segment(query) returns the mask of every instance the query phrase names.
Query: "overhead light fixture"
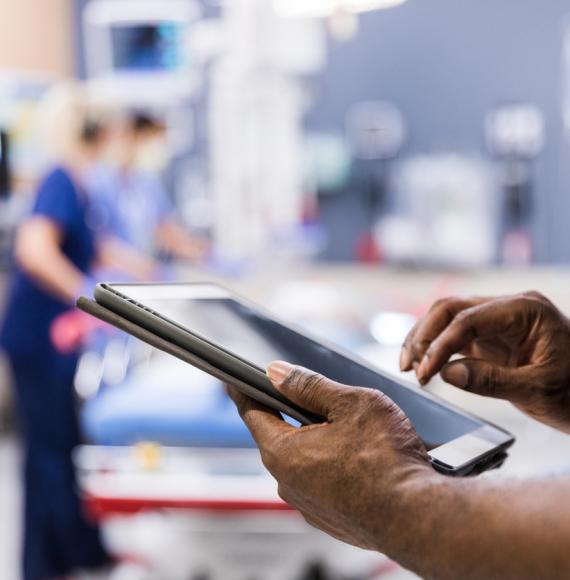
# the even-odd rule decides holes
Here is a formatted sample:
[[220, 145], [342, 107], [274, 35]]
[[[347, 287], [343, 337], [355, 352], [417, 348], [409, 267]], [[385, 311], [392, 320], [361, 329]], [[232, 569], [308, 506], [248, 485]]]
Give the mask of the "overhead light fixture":
[[403, 4], [407, 0], [274, 0], [276, 12], [281, 16], [286, 17], [325, 18], [341, 13], [357, 14], [364, 12], [394, 7]]

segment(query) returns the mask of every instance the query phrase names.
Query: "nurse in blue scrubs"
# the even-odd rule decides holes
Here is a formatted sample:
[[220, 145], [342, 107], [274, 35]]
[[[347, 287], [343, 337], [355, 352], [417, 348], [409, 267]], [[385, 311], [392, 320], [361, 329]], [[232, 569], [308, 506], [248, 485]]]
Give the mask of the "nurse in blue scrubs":
[[188, 263], [201, 263], [208, 257], [210, 243], [183, 226], [177, 218], [174, 206], [163, 184], [162, 173], [168, 161], [168, 148], [166, 127], [158, 119], [143, 113], [135, 113], [114, 132], [114, 157], [112, 166], [99, 165], [90, 177], [90, 185], [104, 230], [122, 241], [135, 251], [147, 256], [161, 255]]
[[51, 120], [49, 134], [59, 163], [45, 177], [39, 186], [32, 212], [22, 223], [16, 240], [14, 273], [9, 294], [6, 315], [0, 331], [0, 344], [5, 352], [14, 380], [17, 405], [22, 424], [25, 452], [25, 503], [23, 580], [44, 580], [67, 577], [73, 570], [101, 568], [110, 561], [101, 541], [99, 531], [83, 513], [72, 461], [72, 452], [80, 441], [73, 384], [78, 358], [77, 353], [63, 354], [53, 346], [50, 334], [54, 321], [72, 309], [77, 296], [92, 287], [91, 273], [101, 253], [88, 223], [89, 199], [83, 185], [85, 177], [100, 154], [105, 140], [105, 130], [99, 124], [87, 122], [86, 106], [78, 88], [66, 87], [55, 90], [44, 107], [45, 117]]

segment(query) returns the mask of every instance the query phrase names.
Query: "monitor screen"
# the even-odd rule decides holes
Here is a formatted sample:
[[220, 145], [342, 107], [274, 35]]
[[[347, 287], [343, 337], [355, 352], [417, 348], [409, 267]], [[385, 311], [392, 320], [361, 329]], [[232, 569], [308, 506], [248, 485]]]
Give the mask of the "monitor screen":
[[122, 26], [113, 26], [111, 30], [113, 61], [114, 69], [121, 72], [142, 72], [147, 71], [152, 72], [163, 71], [170, 72], [175, 71], [185, 66], [186, 60], [184, 46], [185, 27], [178, 23], [168, 23]]

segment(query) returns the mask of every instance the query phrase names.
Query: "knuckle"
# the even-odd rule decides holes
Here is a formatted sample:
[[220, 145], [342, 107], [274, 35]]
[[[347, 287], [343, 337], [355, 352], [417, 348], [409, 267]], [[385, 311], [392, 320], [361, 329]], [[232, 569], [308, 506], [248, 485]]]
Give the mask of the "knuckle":
[[468, 386], [468, 390], [476, 390], [479, 394], [490, 397], [494, 397], [498, 392], [499, 388], [500, 376], [497, 368], [493, 367], [488, 367], [481, 375], [478, 381], [475, 389], [470, 385]]
[[522, 296], [528, 299], [543, 302], [549, 302], [547, 298], [541, 293], [535, 290], [533, 290], [522, 293]]
[[546, 315], [554, 313], [558, 313], [558, 310], [550, 300], [538, 292], [533, 291], [522, 294], [519, 298], [522, 311], [527, 313], [531, 318], [537, 315], [545, 314]]
[[378, 405], [382, 399], [383, 395], [379, 390], [368, 388], [358, 388], [346, 393], [343, 397], [343, 401], [345, 405], [366, 410]]
[[430, 310], [431, 311], [438, 310], [443, 308], [447, 308], [457, 302], [458, 298], [454, 296], [447, 296], [438, 299], [434, 302]]
[[325, 385], [329, 381], [325, 377], [316, 373], [310, 373], [306, 378], [304, 382], [305, 387], [311, 390], [317, 389], [321, 386]]
[[332, 399], [339, 403], [347, 406], [357, 404], [362, 402], [363, 397], [367, 397], [365, 393], [366, 389], [352, 387], [348, 387], [342, 391], [333, 394]]
[[291, 387], [298, 390], [311, 389], [319, 385], [322, 381], [326, 380], [324, 377], [314, 372], [296, 367], [286, 380], [284, 384], [288, 387]]
[[359, 414], [361, 407], [366, 407], [368, 399], [365, 393], [367, 389], [352, 387], [348, 387], [340, 392], [336, 392], [331, 395], [330, 404], [336, 413], [350, 414], [354, 413]]
[[419, 338], [415, 338], [411, 343], [412, 351], [416, 354], [422, 354], [430, 347], [431, 341], [426, 339]]
[[479, 312], [479, 308], [475, 307], [459, 312], [452, 322], [450, 326], [451, 329], [459, 334], [463, 334], [469, 332], [474, 333], [476, 318]]
[[469, 309], [468, 310], [464, 310], [458, 313], [454, 319], [455, 320], [451, 323], [457, 326], [465, 326], [473, 316], [473, 311]]
[[294, 385], [296, 389], [303, 398], [311, 400], [318, 396], [320, 388], [327, 384], [329, 380], [323, 376], [312, 372], [294, 371], [298, 372], [298, 376], [294, 379]]
[[515, 302], [517, 308], [513, 309], [511, 324], [514, 325], [517, 321], [522, 322], [525, 326], [530, 328], [538, 318], [551, 313], [550, 303], [544, 300], [525, 295], [520, 295]]
[[393, 412], [399, 408], [394, 403], [384, 392], [374, 389], [363, 389], [363, 394], [362, 401], [367, 409], [373, 409], [376, 411], [389, 412], [387, 413]]
[[560, 318], [560, 311], [555, 304], [539, 292], [533, 292], [533, 296], [527, 296], [527, 300], [533, 303], [533, 307], [539, 306], [538, 307], [540, 313], [546, 316], [553, 316], [556, 318]]
[[303, 370], [296, 366], [291, 373], [287, 377], [284, 382], [284, 386], [287, 387], [295, 388], [295, 389], [300, 387], [304, 381], [306, 374]]

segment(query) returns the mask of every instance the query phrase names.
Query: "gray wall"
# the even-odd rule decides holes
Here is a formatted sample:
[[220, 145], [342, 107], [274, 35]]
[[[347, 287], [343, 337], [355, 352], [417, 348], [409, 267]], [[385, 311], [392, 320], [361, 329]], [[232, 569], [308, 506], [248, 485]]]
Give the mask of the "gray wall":
[[368, 14], [364, 17], [359, 37], [347, 44], [332, 43], [330, 65], [323, 78], [318, 102], [310, 117], [310, 124], [313, 128], [342, 130], [345, 112], [352, 102], [364, 99], [388, 99], [398, 105], [410, 122], [411, 138], [408, 149], [411, 153], [456, 150], [467, 152], [483, 152], [483, 119], [490, 108], [505, 101], [522, 100], [533, 102], [543, 109], [547, 117], [548, 146], [536, 168], [537, 190], [535, 229], [538, 257], [545, 261], [570, 261], [570, 228], [567, 224], [570, 213], [570, 171], [566, 170], [570, 156], [570, 151], [564, 144], [561, 111], [562, 35], [566, 14], [570, 14], [570, 2], [558, 0], [409, 0], [408, 4], [396, 9]]
[[[563, 25], [570, 8], [569, 0], [410, 0], [404, 6], [386, 11], [371, 13], [363, 17], [359, 36], [347, 44], [331, 43], [330, 65], [322, 78], [317, 81], [318, 101], [310, 116], [309, 123], [312, 128], [342, 131], [346, 111], [352, 102], [367, 99], [388, 99], [398, 105], [409, 121], [411, 132], [410, 153], [456, 150], [475, 153], [483, 151], [483, 119], [490, 108], [505, 101], [524, 100], [534, 103], [543, 109], [547, 117], [548, 145], [536, 168], [537, 198], [534, 227], [539, 259], [546, 261], [570, 261], [570, 228], [566, 225], [570, 214], [570, 172], [567, 168], [570, 150], [564, 143], [561, 114], [561, 53]], [[76, 0], [76, 23], [80, 8], [87, 0]], [[79, 50], [78, 73], [82, 70]]]

